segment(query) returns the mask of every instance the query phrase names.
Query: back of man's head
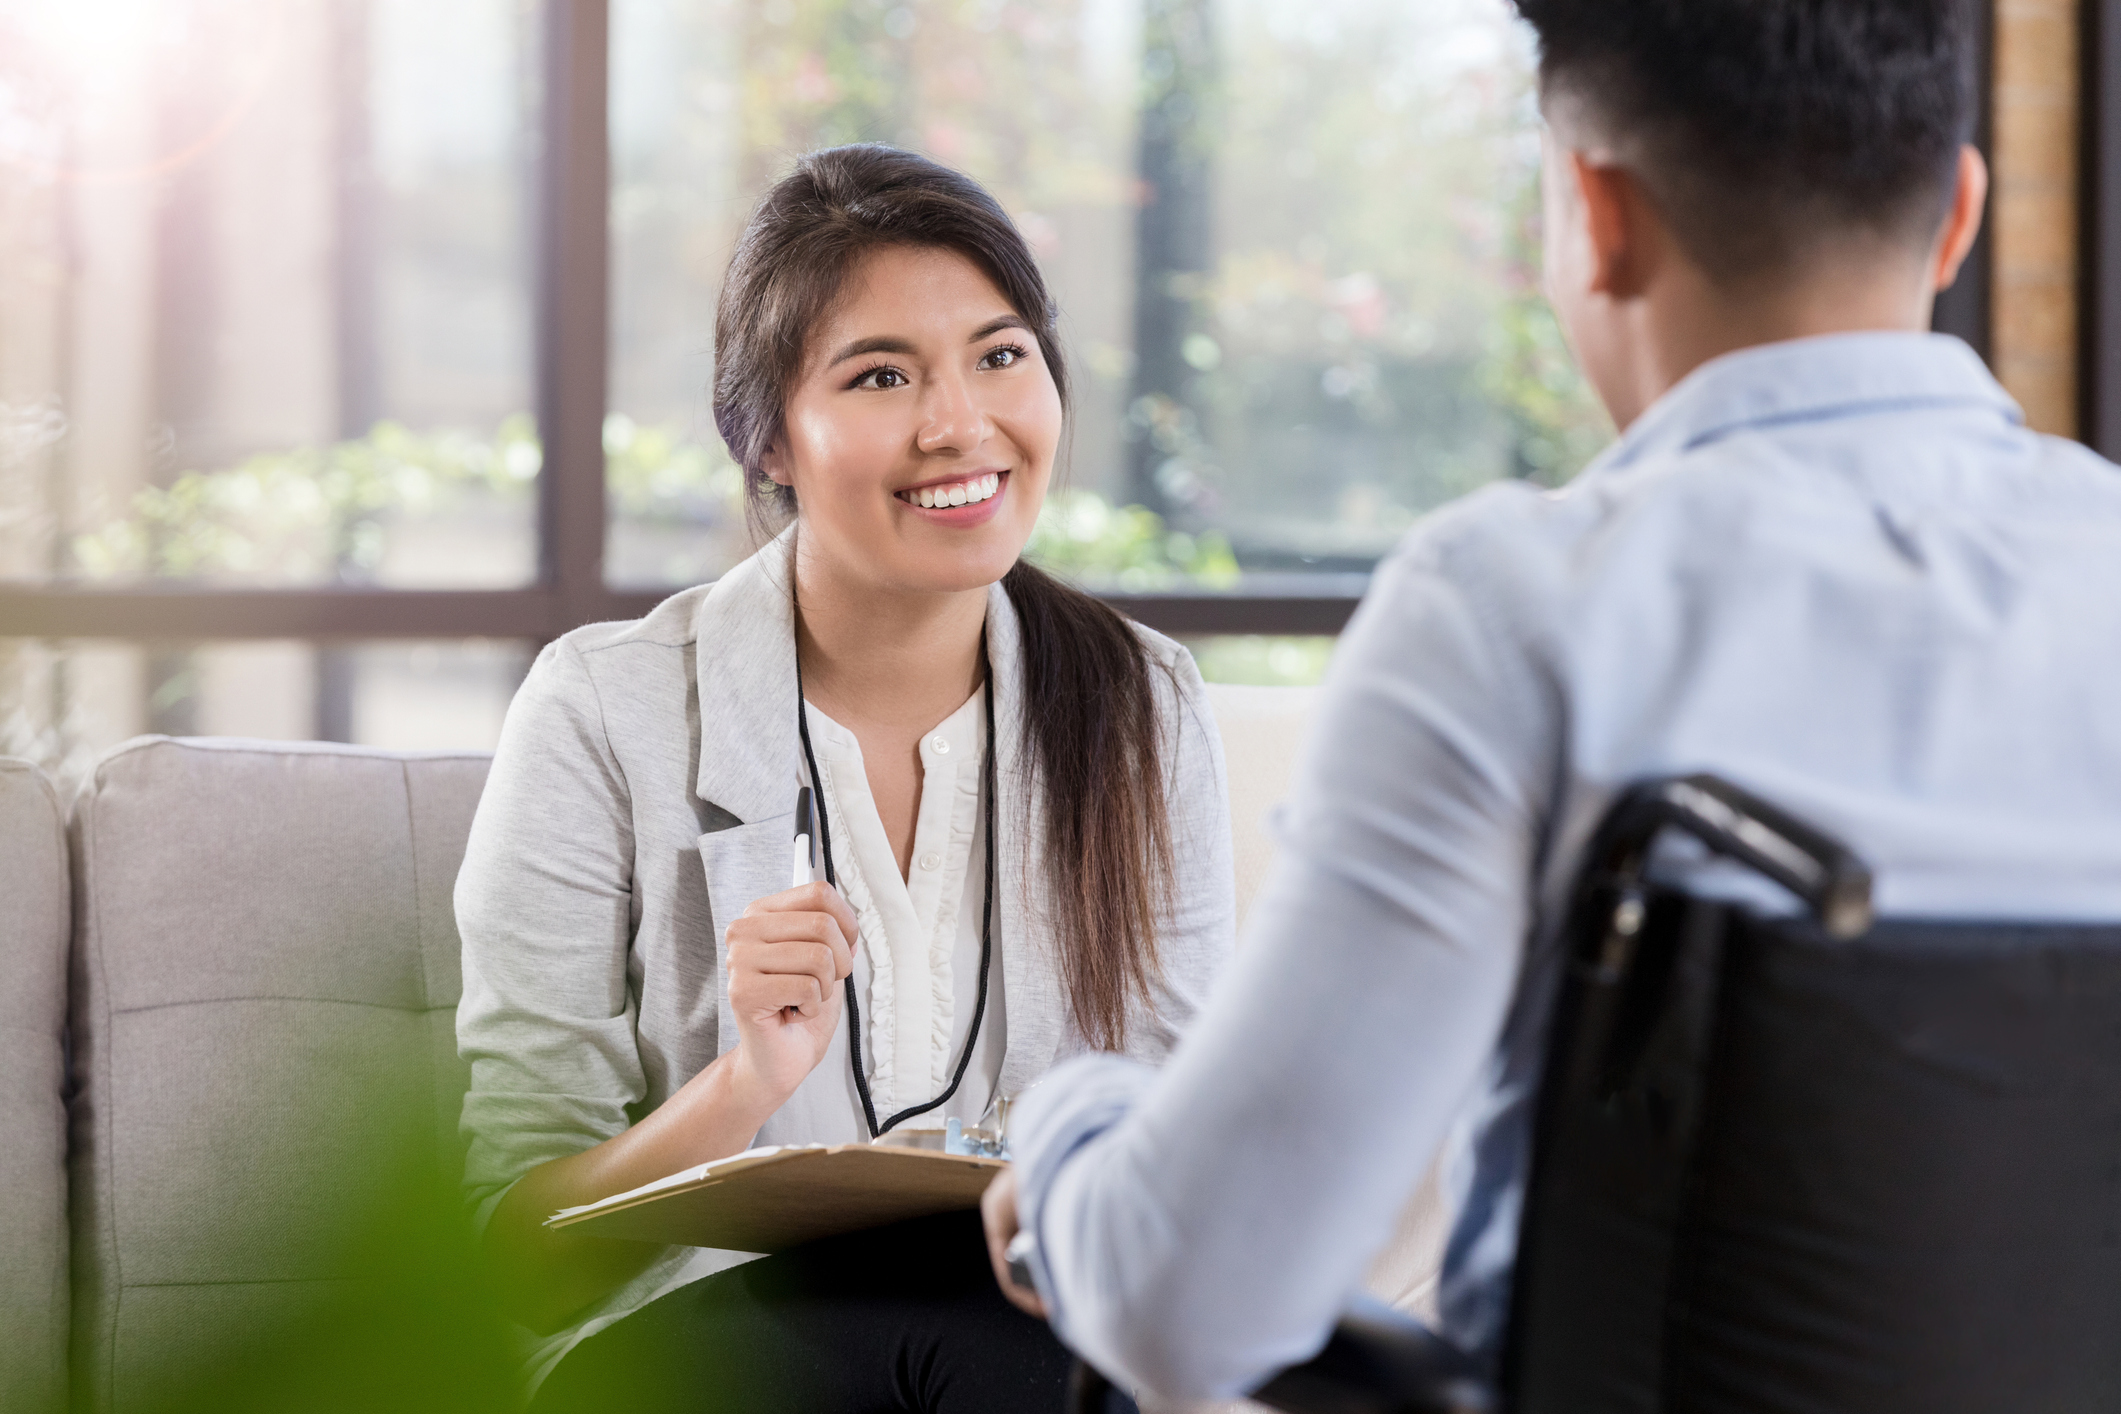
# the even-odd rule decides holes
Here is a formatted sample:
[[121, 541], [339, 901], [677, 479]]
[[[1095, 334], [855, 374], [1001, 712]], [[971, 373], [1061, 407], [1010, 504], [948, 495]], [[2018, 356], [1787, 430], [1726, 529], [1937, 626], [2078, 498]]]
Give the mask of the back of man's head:
[[1719, 284], [1741, 284], [1777, 274], [1821, 243], [1857, 235], [1925, 247], [1934, 237], [1951, 199], [1958, 148], [1970, 137], [1977, 102], [1971, 0], [1518, 0], [1518, 10], [1539, 34], [1543, 98], [1551, 121], [1572, 146], [1605, 146], [1638, 176], [1688, 254]]

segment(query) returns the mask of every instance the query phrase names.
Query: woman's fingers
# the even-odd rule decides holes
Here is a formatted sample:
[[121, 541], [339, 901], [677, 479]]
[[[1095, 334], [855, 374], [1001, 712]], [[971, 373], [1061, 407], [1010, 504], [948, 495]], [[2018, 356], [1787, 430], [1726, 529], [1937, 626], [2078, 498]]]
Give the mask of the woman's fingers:
[[838, 922], [845, 937], [851, 940], [857, 936], [859, 926], [857, 916], [834, 886], [821, 882], [815, 882], [758, 899], [746, 910], [744, 916], [751, 917], [779, 913], [806, 913], [821, 912], [829, 914]]
[[821, 995], [837, 987], [846, 974], [841, 963], [841, 954], [821, 943], [800, 940], [775, 943], [746, 942], [733, 945], [731, 951], [731, 994], [733, 1003], [740, 995], [750, 995], [740, 986], [753, 978], [795, 978], [815, 985]]
[[852, 943], [857, 931], [856, 917], [834, 888], [814, 883], [759, 900], [728, 927], [731, 1003], [740, 1015], [764, 1017], [778, 1010], [794, 1009], [807, 1019], [816, 1016], [836, 987], [852, 973]]
[[811, 941], [798, 940], [778, 943], [748, 942], [731, 948], [731, 978], [748, 974], [775, 975], [807, 975], [816, 977], [822, 985], [830, 987], [840, 981], [845, 974], [840, 964], [840, 955], [827, 945]]
[[810, 971], [821, 954], [829, 980], [839, 980], [852, 972], [852, 952], [834, 920], [824, 914], [777, 914], [736, 920], [728, 934], [732, 970], [751, 967], [769, 971]]
[[[837, 957], [838, 976], [843, 977], [852, 971], [853, 945], [858, 935], [858, 921], [837, 892], [824, 885], [811, 885], [758, 901], [731, 925], [727, 936], [732, 950], [740, 943], [766, 944], [815, 941], [831, 948]], [[779, 901], [797, 899], [830, 907], [794, 908], [767, 907]]]
[[732, 1008], [739, 1015], [763, 1015], [792, 1008], [807, 1018], [816, 1016], [833, 992], [833, 985], [812, 974], [759, 973], [731, 980], [730, 995]]

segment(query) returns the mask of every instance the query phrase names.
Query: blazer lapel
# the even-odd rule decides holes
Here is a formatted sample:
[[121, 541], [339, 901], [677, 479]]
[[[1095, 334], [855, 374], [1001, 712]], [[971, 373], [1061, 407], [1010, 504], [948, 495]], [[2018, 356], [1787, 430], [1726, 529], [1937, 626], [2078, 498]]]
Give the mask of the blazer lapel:
[[718, 1000], [717, 1054], [736, 1046], [738, 1033], [729, 998], [725, 929], [753, 902], [787, 887], [797, 740], [792, 593], [789, 582], [791, 533], [782, 534], [713, 585], [695, 612], [696, 688], [700, 708], [697, 795], [742, 823], [698, 837], [713, 924]]
[[748, 824], [791, 813], [793, 805], [796, 697], [791, 570], [792, 531], [782, 534], [717, 582], [700, 601], [695, 620], [697, 695], [701, 707], [697, 794]]
[[717, 995], [717, 1056], [736, 1046], [739, 1034], [730, 1000], [728, 950], [724, 943], [729, 925], [755, 901], [788, 888], [790, 860], [790, 822], [785, 811], [782, 817], [733, 827], [698, 837], [715, 939], [714, 955]]

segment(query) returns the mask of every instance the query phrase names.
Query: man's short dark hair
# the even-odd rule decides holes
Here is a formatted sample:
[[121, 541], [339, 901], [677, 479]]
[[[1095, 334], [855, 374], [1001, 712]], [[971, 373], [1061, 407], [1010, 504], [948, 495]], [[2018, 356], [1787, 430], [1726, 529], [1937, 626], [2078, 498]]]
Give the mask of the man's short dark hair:
[[1941, 221], [1953, 193], [1956, 153], [1971, 133], [1977, 108], [1974, 29], [1969, 0], [1516, 0], [1539, 39], [1542, 94], [1551, 116], [1606, 144], [1637, 174], [1689, 253], [1720, 283], [1742, 282], [1783, 270], [1823, 239], [1867, 233], [1895, 241], [1927, 241]]

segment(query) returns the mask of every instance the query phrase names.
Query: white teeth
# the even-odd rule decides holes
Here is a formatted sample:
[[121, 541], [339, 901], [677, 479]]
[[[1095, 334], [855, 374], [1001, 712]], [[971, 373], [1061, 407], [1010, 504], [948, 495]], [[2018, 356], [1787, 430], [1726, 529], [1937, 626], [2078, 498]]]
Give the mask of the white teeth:
[[907, 493], [908, 499], [925, 508], [947, 508], [978, 503], [991, 498], [999, 492], [1000, 474], [987, 474], [970, 480], [941, 487], [930, 487]]

